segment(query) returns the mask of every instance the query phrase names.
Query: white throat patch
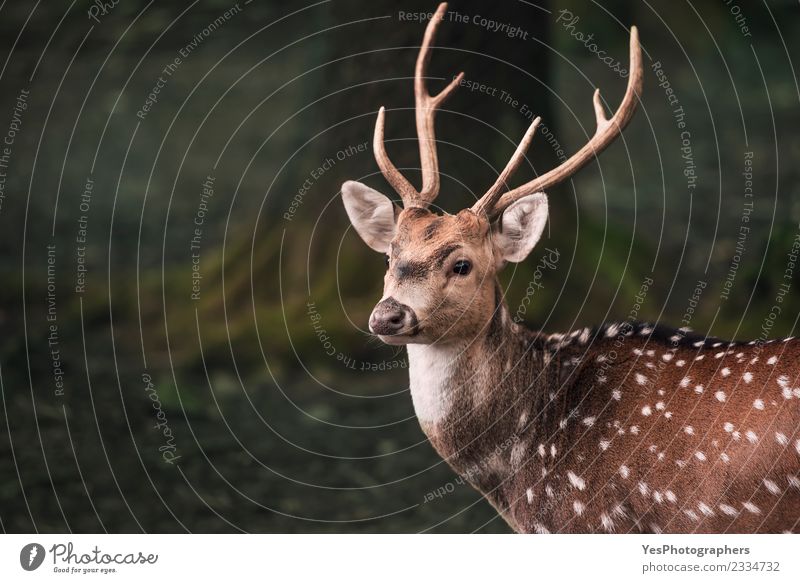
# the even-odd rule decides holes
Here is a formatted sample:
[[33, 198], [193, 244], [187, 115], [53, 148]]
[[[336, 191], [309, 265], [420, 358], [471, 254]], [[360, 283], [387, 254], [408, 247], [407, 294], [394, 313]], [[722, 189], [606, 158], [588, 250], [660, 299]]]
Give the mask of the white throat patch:
[[410, 390], [415, 412], [421, 424], [435, 424], [441, 421], [446, 417], [452, 406], [452, 400], [455, 387], [451, 386], [452, 370], [453, 363], [460, 350], [454, 347], [444, 347], [431, 345], [409, 344], [407, 348], [409, 357]]

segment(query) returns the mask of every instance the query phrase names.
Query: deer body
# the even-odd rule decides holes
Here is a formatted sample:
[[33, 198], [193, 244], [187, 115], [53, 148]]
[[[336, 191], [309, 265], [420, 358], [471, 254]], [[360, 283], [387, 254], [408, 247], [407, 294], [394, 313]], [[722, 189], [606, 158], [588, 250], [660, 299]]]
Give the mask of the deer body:
[[[485, 337], [447, 364], [452, 373], [447, 379], [410, 379], [415, 408], [421, 397], [441, 403], [435, 418], [426, 411], [419, 415], [421, 426], [440, 455], [489, 500], [513, 529], [519, 532], [766, 532], [797, 531], [800, 517], [800, 365], [800, 340], [760, 344], [730, 343], [643, 323], [612, 324], [567, 335], [543, 335], [514, 324], [503, 304]], [[434, 349], [417, 345], [408, 351], [411, 370]]]
[[568, 178], [612, 142], [632, 117], [642, 86], [642, 64], [636, 28], [631, 29], [631, 62], [627, 91], [615, 115], [608, 120], [596, 91], [594, 103], [598, 129], [588, 143], [562, 165], [517, 188], [507, 190], [507, 181], [522, 161], [540, 119], [535, 119], [512, 158], [491, 188], [473, 207], [441, 216], [426, 209], [440, 189], [433, 123], [435, 110], [458, 85], [460, 74], [437, 96], [428, 95], [424, 82], [430, 44], [447, 8], [442, 3], [428, 26], [417, 62], [414, 87], [423, 184], [418, 192], [390, 161], [383, 145], [385, 110], [380, 108], [373, 146], [380, 171], [403, 199], [403, 210], [375, 190], [354, 181], [342, 185], [343, 202], [354, 228], [369, 246], [388, 257], [383, 297], [370, 315], [370, 331], [388, 344], [408, 346], [411, 397], [422, 429], [440, 455], [490, 501], [514, 531], [530, 533], [565, 532], [800, 532], [800, 341], [734, 343], [642, 323], [613, 324], [561, 334], [536, 333], [511, 320], [496, 273], [507, 263], [523, 261], [541, 237], [548, 215], [548, 199], [541, 191]]

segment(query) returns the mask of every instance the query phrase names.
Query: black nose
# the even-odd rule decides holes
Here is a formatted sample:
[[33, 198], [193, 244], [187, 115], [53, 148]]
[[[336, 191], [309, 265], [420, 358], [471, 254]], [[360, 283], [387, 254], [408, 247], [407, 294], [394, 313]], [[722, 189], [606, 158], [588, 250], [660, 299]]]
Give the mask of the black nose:
[[387, 298], [376, 305], [370, 317], [369, 324], [370, 329], [374, 334], [385, 336], [404, 334], [414, 334], [417, 324], [417, 320], [416, 316], [411, 308], [398, 302], [392, 298]]

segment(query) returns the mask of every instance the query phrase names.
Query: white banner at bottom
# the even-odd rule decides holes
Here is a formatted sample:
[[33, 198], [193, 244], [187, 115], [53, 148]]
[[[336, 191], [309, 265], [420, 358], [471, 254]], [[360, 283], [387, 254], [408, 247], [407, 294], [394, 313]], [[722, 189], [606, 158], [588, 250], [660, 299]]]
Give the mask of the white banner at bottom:
[[800, 581], [799, 537], [789, 535], [557, 535], [549, 536], [481, 535], [192, 535], [4, 535], [0, 537], [0, 581], [164, 581], [190, 577], [204, 581], [235, 577], [237, 581], [370, 582], [408, 582], [412, 576], [421, 581], [443, 580], [460, 582], [518, 580], [541, 581], [556, 577], [562, 580], [664, 581], [680, 576], [682, 581], [727, 582], [744, 581], [775, 582]]

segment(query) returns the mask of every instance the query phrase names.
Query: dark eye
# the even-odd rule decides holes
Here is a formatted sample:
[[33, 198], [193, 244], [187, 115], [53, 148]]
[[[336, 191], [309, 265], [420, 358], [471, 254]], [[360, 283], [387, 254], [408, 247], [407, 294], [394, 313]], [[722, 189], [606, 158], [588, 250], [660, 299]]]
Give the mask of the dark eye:
[[388, 254], [386, 255], [385, 256], [385, 263], [387, 267], [389, 266], [390, 262], [390, 258]]
[[459, 260], [454, 264], [453, 268], [453, 272], [458, 275], [464, 276], [468, 274], [471, 269], [471, 265], [469, 261], [463, 260]]

